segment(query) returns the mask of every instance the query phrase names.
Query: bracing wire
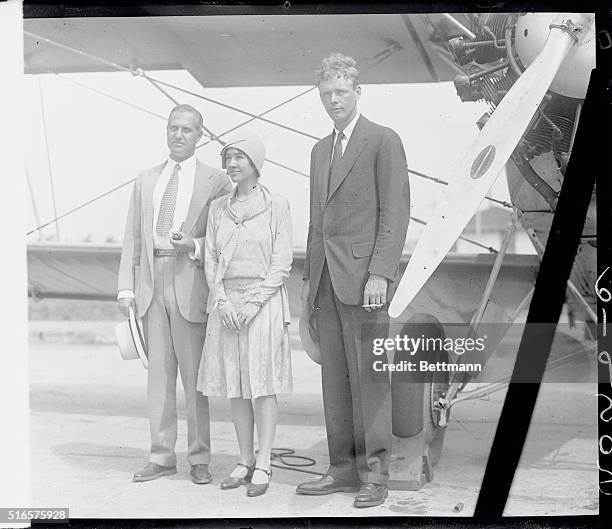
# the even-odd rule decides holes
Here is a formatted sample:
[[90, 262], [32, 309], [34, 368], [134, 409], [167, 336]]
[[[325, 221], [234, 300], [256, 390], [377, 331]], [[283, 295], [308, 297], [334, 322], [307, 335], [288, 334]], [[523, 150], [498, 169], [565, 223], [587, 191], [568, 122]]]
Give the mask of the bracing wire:
[[38, 82], [41, 110], [44, 137], [48, 171], [52, 201], [53, 212], [55, 219], [56, 240], [59, 241], [60, 237], [59, 225], [57, 211], [56, 196], [53, 175], [48, 136], [48, 132], [46, 118], [46, 113], [42, 89], [42, 84], [39, 77]]
[[76, 80], [44, 67], [40, 67], [36, 66], [40, 69], [61, 79], [66, 82], [71, 83], [102, 96], [110, 99], [135, 109], [166, 121], [167, 117], [149, 110], [143, 107], [134, 104], [126, 100], [113, 95]]
[[[313, 86], [287, 99], [257, 115], [257, 117], [252, 117], [225, 131], [218, 135], [217, 138], [220, 138], [254, 121], [259, 117], [262, 117], [300, 98], [309, 93], [313, 92], [317, 87]], [[362, 71], [364, 73], [383, 62], [400, 49], [399, 45], [394, 46], [392, 45], [376, 55], [376, 59]], [[207, 140], [207, 141], [197, 146], [196, 148], [204, 147], [214, 140]]]
[[173, 102], [174, 105], [178, 105], [178, 101], [175, 99], [155, 81], [152, 79], [148, 77], [146, 77], [147, 81], [155, 88], [159, 91], [172, 102]]
[[97, 196], [62, 214], [41, 225], [34, 228], [26, 233], [26, 235], [30, 235], [35, 232], [40, 230], [75, 212], [112, 193], [130, 184], [135, 181], [135, 177]]
[[[266, 115], [307, 94], [313, 91], [316, 87], [314, 86], [298, 94], [293, 96], [270, 108], [259, 114], [258, 117], [261, 117]], [[258, 118], [252, 117], [225, 131], [216, 136], [220, 138], [237, 130], [256, 120]], [[210, 139], [205, 142], [198, 145], [196, 148], [204, 147], [214, 140]]]
[[[484, 249], [491, 253], [496, 254], [500, 252], [491, 246], [487, 246], [483, 244], [463, 236], [459, 236], [458, 239], [462, 240]], [[426, 225], [427, 223], [413, 216], [410, 216], [410, 219], [417, 223], [422, 225]]]
[[[174, 89], [178, 91], [217, 105], [218, 106], [249, 116], [255, 120], [259, 120], [286, 130], [318, 141], [320, 138], [314, 135], [269, 119], [264, 117], [233, 106], [181, 87], [157, 79], [153, 79], [159, 84]], [[146, 74], [142, 74], [145, 78], [151, 78]]]

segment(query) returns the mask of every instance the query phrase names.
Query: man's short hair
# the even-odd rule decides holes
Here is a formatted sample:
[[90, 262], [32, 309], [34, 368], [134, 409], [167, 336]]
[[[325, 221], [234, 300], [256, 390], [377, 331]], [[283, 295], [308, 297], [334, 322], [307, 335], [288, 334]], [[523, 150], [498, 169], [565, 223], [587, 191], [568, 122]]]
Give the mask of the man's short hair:
[[342, 53], [334, 53], [322, 60], [321, 67], [316, 71], [315, 75], [316, 85], [318, 86], [320, 82], [339, 77], [343, 77], [353, 82], [353, 89], [360, 85], [358, 80], [359, 72], [356, 67], [356, 62], [352, 57], [343, 55]]
[[200, 132], [203, 128], [203, 118], [200, 112], [194, 107], [188, 104], [178, 104], [171, 110], [169, 116], [168, 121], [174, 113], [179, 112], [190, 112], [196, 117], [198, 129]]

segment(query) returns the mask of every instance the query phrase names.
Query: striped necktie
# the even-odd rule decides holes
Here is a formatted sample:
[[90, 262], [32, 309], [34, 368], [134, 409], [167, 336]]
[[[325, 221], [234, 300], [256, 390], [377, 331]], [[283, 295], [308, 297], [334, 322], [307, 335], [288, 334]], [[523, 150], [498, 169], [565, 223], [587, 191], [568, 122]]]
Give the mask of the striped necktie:
[[176, 163], [161, 200], [156, 229], [156, 233], [162, 237], [167, 237], [169, 232], [173, 225], [175, 208], [176, 204], [178, 189], [178, 176], [180, 169], [180, 164]]

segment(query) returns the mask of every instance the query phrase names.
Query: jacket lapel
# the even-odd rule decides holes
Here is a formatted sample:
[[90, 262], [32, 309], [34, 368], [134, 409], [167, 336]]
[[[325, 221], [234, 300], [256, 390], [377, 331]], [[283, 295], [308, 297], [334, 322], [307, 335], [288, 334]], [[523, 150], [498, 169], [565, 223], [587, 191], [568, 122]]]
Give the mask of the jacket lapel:
[[319, 196], [319, 204], [325, 204], [327, 199], [328, 184], [329, 176], [329, 169], [331, 161], [333, 138], [333, 133], [327, 137], [323, 139], [320, 150], [320, 154], [318, 158], [316, 167]]
[[151, 169], [149, 175], [150, 176], [143, 181], [142, 194], [142, 204], [144, 215], [144, 231], [152, 236], [153, 230], [153, 217], [154, 213], [153, 202], [153, 195], [156, 184], [166, 163], [164, 163]]
[[144, 243], [146, 246], [146, 254], [148, 257], [151, 274], [153, 278], [153, 251], [154, 247], [153, 236], [153, 220], [154, 214], [153, 201], [153, 197], [155, 186], [165, 166], [165, 163], [162, 164], [151, 169], [148, 178], [144, 178], [142, 189], [142, 205], [144, 220], [144, 224], [143, 228], [144, 236]]
[[338, 188], [346, 177], [361, 153], [364, 149], [368, 142], [366, 132], [367, 126], [367, 122], [363, 116], [360, 116], [352, 133], [346, 149], [333, 175], [330, 175], [331, 181], [329, 185], [329, 195], [326, 197], [328, 202]]
[[207, 202], [211, 191], [211, 174], [199, 160], [196, 160], [196, 170], [194, 179], [193, 190], [188, 212], [185, 221], [184, 232], [189, 233], [193, 230], [200, 216], [204, 210], [204, 206]]

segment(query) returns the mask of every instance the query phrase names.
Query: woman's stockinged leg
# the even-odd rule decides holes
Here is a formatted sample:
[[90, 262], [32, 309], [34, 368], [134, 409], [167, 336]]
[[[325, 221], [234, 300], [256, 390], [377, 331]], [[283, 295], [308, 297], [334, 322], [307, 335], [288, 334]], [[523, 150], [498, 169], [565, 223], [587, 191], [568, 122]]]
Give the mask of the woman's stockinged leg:
[[[277, 421], [277, 416], [278, 408], [276, 395], [268, 395], [254, 399], [255, 421], [257, 425], [258, 443], [258, 453], [256, 461], [256, 467], [266, 469], [270, 469], [270, 459], [271, 451], [274, 440]], [[269, 477], [263, 472], [259, 471], [255, 471], [252, 479], [252, 483], [268, 483]]]
[[[232, 417], [238, 442], [240, 454], [240, 463], [251, 468], [255, 460], [254, 451], [254, 415], [251, 400], [240, 398], [230, 398]], [[247, 473], [247, 469], [242, 466], [237, 466], [231, 474], [231, 477], [244, 477]]]

